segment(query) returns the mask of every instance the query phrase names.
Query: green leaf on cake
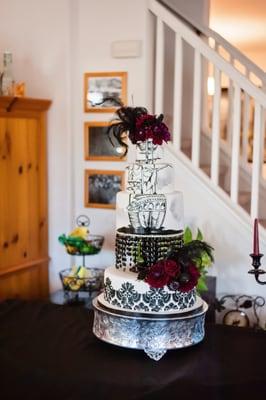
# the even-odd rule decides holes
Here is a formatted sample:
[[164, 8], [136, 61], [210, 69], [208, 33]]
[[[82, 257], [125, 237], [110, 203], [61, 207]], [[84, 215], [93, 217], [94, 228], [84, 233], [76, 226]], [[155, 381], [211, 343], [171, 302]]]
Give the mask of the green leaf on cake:
[[202, 233], [198, 227], [196, 240], [202, 241], [203, 240], [203, 236]]
[[141, 264], [145, 262], [144, 257], [143, 259], [142, 250], [141, 243], [140, 241], [137, 245], [136, 254], [136, 260], [135, 260], [137, 264]]
[[184, 232], [183, 237], [184, 244], [186, 244], [192, 241], [192, 232], [190, 228], [188, 227], [186, 227]]
[[198, 280], [197, 287], [197, 291], [199, 292], [203, 292], [208, 290], [208, 288], [206, 284], [206, 280], [205, 280], [206, 278], [204, 274], [202, 277], [201, 275], [199, 279]]

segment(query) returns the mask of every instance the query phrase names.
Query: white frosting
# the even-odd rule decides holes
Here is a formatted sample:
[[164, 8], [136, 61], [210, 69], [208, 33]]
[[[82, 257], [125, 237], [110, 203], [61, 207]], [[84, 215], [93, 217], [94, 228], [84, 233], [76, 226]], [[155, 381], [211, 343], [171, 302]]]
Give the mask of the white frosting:
[[[165, 193], [167, 204], [166, 214], [163, 225], [165, 229], [183, 230], [184, 226], [184, 217], [183, 200], [183, 196], [182, 192], [178, 191], [174, 191], [170, 193]], [[129, 226], [129, 221], [127, 207], [129, 203], [129, 193], [126, 191], [122, 191], [117, 194], [116, 205], [116, 229]]]
[[[107, 267], [109, 268], [105, 269], [104, 276], [104, 283], [108, 277], [111, 280], [113, 288], [118, 291], [124, 283], [127, 282], [134, 284], [135, 289], [138, 293], [142, 294], [148, 292], [150, 289], [150, 285], [142, 280], [138, 280], [137, 277], [137, 273], [132, 272], [127, 270], [128, 271], [123, 271], [114, 267]], [[166, 290], [169, 291], [169, 290], [166, 286]]]

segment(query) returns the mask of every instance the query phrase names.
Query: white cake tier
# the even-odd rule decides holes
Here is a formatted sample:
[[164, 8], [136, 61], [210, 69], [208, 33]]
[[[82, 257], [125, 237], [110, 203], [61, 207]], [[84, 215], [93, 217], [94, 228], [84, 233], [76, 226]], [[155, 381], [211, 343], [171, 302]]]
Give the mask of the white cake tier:
[[166, 285], [162, 288], [158, 289], [153, 288], [145, 282], [137, 279], [137, 273], [119, 270], [114, 267], [110, 267], [105, 270], [104, 277], [104, 299], [109, 305], [118, 309], [128, 310], [142, 312], [148, 312], [165, 313], [175, 311], [175, 312], [182, 311], [182, 312], [191, 311], [199, 306], [199, 301], [198, 303], [195, 289], [185, 293], [177, 291], [171, 291]]
[[[183, 194], [178, 191], [174, 191], [170, 193], [165, 193], [166, 201], [166, 212], [163, 224], [163, 228], [166, 229], [183, 230], [184, 224]], [[127, 227], [130, 225], [127, 207], [129, 203], [129, 193], [126, 191], [122, 191], [117, 194], [116, 205], [116, 225], [117, 229], [123, 227]]]

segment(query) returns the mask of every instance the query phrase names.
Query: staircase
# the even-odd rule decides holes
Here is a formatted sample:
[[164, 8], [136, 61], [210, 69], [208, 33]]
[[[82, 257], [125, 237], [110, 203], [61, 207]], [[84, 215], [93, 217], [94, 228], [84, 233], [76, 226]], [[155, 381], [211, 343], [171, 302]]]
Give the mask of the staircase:
[[[249, 222], [257, 216], [261, 224], [261, 230], [266, 234], [266, 187], [264, 158], [266, 163], [265, 129], [266, 87], [266, 75], [261, 69], [215, 32], [170, 9], [164, 1], [149, 0], [149, 9], [152, 14], [155, 32], [154, 55], [155, 62], [154, 75], [155, 88], [153, 95], [154, 112], [157, 114], [164, 113], [173, 133], [172, 142], [170, 151], [180, 160], [185, 156], [189, 166], [196, 174], [204, 174], [207, 179], [203, 179], [206, 185]], [[208, 93], [207, 83], [213, 83], [213, 91]]]

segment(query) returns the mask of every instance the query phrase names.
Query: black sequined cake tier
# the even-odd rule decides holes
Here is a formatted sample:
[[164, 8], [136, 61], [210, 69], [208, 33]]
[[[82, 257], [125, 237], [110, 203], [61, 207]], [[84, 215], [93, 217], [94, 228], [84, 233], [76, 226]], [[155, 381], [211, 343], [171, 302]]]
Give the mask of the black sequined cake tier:
[[126, 227], [116, 230], [116, 245], [115, 249], [116, 259], [116, 268], [125, 270], [129, 269], [133, 270], [136, 263], [139, 258], [145, 259], [145, 263], [148, 268], [160, 260], [166, 258], [167, 254], [170, 250], [176, 250], [182, 246], [183, 230], [162, 230], [157, 233], [153, 233], [139, 234], [133, 233], [131, 229]]

